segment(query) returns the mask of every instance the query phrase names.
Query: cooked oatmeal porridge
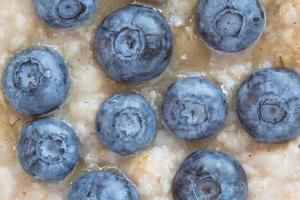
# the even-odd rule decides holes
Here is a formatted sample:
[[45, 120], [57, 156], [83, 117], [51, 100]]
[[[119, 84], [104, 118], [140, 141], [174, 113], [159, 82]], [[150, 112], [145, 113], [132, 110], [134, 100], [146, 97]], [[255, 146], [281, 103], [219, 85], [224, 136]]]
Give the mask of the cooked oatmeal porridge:
[[[272, 145], [259, 143], [245, 132], [241, 127], [235, 112], [234, 99], [238, 87], [247, 76], [258, 69], [270, 66], [286, 66], [300, 72], [300, 0], [262, 0], [266, 10], [267, 20], [265, 32], [255, 44], [245, 51], [235, 54], [225, 54], [217, 53], [208, 48], [199, 38], [196, 28], [196, 21], [195, 10], [198, 0], [167, 0], [137, 1], [141, 3], [150, 5], [161, 10], [172, 27], [174, 38], [173, 56], [167, 69], [161, 76], [144, 84], [127, 85], [114, 81], [103, 72], [96, 61], [92, 49], [96, 30], [101, 21], [112, 11], [120, 7], [136, 1], [116, 0], [102, 0], [99, 4], [95, 15], [86, 23], [80, 27], [69, 30], [54, 29], [39, 20], [34, 11], [31, 0], [1, 0], [0, 15], [0, 63], [1, 75], [7, 64], [15, 53], [27, 48], [41, 45], [52, 47], [63, 55], [70, 68], [71, 80], [71, 88], [69, 96], [64, 105], [56, 112], [55, 116], [69, 123], [74, 129], [80, 141], [80, 162], [69, 176], [62, 181], [54, 183], [37, 182], [24, 172], [17, 158], [16, 147], [21, 128], [32, 119], [16, 113], [6, 100], [1, 91], [0, 98], [0, 199], [7, 200], [13, 199], [26, 200], [40, 199], [55, 200], [66, 199], [71, 183], [81, 174], [85, 171], [99, 169], [105, 167], [114, 167], [119, 169], [135, 183], [140, 194], [142, 200], [172, 200], [171, 184], [176, 171], [182, 162], [191, 152], [201, 149], [212, 149], [225, 152], [233, 156], [240, 161], [247, 174], [249, 187], [249, 200], [299, 200], [300, 182], [300, 138], [287, 143]], [[230, 109], [225, 124], [215, 137], [202, 141], [183, 141], [167, 130], [161, 121], [160, 107], [163, 95], [169, 85], [179, 77], [183, 77], [191, 74], [201, 74], [221, 85], [227, 97]], [[124, 157], [114, 153], [102, 145], [96, 136], [95, 122], [97, 112], [101, 103], [107, 98], [115, 93], [125, 91], [134, 91], [146, 97], [155, 109], [157, 114], [158, 127], [157, 134], [152, 144], [144, 150], [132, 155]]]

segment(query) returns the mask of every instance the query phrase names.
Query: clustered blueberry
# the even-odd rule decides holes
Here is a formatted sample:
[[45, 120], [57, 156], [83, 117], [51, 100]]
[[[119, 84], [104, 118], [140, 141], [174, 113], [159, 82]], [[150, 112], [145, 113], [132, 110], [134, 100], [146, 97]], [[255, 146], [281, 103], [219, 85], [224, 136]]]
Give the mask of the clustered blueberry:
[[130, 180], [118, 172], [111, 170], [99, 170], [97, 171], [93, 171], [85, 173], [74, 182], [68, 195], [68, 200], [85, 200], [89, 199], [94, 200], [140, 200], [139, 195], [135, 186]]
[[68, 67], [63, 58], [53, 49], [46, 47], [36, 47], [38, 48], [27, 49], [17, 54], [9, 63], [3, 75], [3, 86], [4, 94], [13, 107], [19, 112], [29, 116], [36, 115], [44, 115], [60, 107], [64, 102], [68, 95], [70, 84]]
[[56, 181], [64, 178], [72, 171], [79, 159], [79, 145], [78, 140], [73, 129], [62, 121], [54, 118], [43, 118], [35, 121], [27, 125], [21, 132], [21, 136], [18, 145], [18, 154], [20, 162], [26, 172], [36, 179], [47, 181]]
[[[137, 83], [150, 80], [161, 74], [166, 68], [171, 59], [173, 43], [172, 31], [164, 16], [157, 10], [142, 5], [132, 4], [114, 11], [105, 18], [97, 30], [94, 49], [97, 60], [107, 74], [116, 80], [128, 83]], [[248, 133], [261, 142], [278, 143], [293, 139], [300, 134], [300, 75], [291, 69], [283, 68], [268, 68], [257, 71], [244, 81], [237, 93], [236, 99], [237, 113], [241, 123]], [[4, 72], [2, 81], [4, 94], [12, 106], [19, 112], [29, 116], [41, 116], [55, 110], [63, 104], [68, 94], [70, 84], [68, 67], [63, 58], [53, 49], [46, 47], [38, 47], [25, 50], [17, 54], [11, 59]], [[215, 134], [225, 121], [228, 107], [225, 95], [217, 84], [201, 76], [192, 76], [178, 80], [169, 87], [164, 96], [161, 109], [163, 119], [167, 127], [179, 137], [190, 140], [204, 139]], [[178, 170], [173, 180], [172, 189], [174, 200], [218, 200], [246, 200], [248, 193], [247, 177], [240, 163], [232, 157], [222, 152], [203, 150], [195, 152], [186, 158]], [[79, 143], [73, 129], [59, 119], [48, 117], [33, 121], [22, 129], [17, 149], [20, 162], [25, 171], [36, 179], [46, 181], [55, 181], [63, 179], [73, 170], [79, 159]], [[200, 0], [197, 9], [198, 29], [203, 40], [210, 46], [219, 51], [233, 53], [246, 49], [257, 40], [263, 31], [265, 23], [265, 12], [260, 0]], [[118, 93], [108, 98], [101, 106], [96, 118], [97, 137], [110, 149], [121, 155], [128, 155], [146, 148], [154, 139], [157, 125], [155, 111], [145, 98], [135, 93]], [[85, 173], [73, 183], [68, 195], [69, 200], [89, 199], [98, 200], [139, 200], [139, 195], [135, 186], [128, 178], [116, 171], [103, 169]], [[58, 28], [67, 28], [76, 26], [87, 20], [96, 10], [97, 0], [33, 0], [37, 15], [50, 26]]]
[[197, 9], [198, 29], [202, 38], [208, 45], [217, 50], [232, 53], [246, 49], [257, 40], [264, 30], [265, 22], [265, 12], [260, 0], [244, 0], [240, 1], [232, 0], [200, 0]]
[[113, 78], [119, 81], [130, 83], [134, 83], [149, 80], [157, 76], [163, 72], [167, 66], [171, 57], [173, 44], [172, 37], [172, 32], [170, 27], [166, 20], [159, 11], [152, 8], [140, 5], [129, 5], [111, 13], [110, 15], [106, 17], [97, 30], [95, 41], [95, 54], [98, 61], [104, 70], [106, 72]]
[[134, 153], [148, 146], [153, 139], [155, 135], [156, 131], [156, 118], [155, 113], [148, 101], [143, 97], [133, 93], [121, 93], [113, 96], [106, 100], [101, 107], [97, 115], [97, 135], [102, 142], [109, 148], [114, 151], [122, 155], [126, 155]]
[[178, 136], [182, 138], [191, 140], [202, 139], [212, 136], [223, 124], [225, 120], [227, 112], [227, 104], [225, 96], [220, 87], [211, 81], [199, 76], [195, 77], [188, 77], [177, 81], [169, 87], [163, 99], [162, 108], [162, 112], [163, 118], [168, 128]]
[[236, 99], [237, 107], [237, 112], [242, 125], [247, 131], [251, 135], [261, 142], [276, 143], [282, 142], [293, 139], [300, 134], [300, 75], [291, 69], [283, 68], [266, 68], [258, 71], [251, 75], [241, 86], [238, 91]]
[[192, 200], [196, 199], [201, 200], [246, 200], [248, 195], [248, 184], [245, 172], [239, 162], [232, 157], [221, 152], [204, 150], [192, 153], [182, 164], [174, 177], [172, 187], [173, 196], [174, 200]]
[[95, 12], [96, 8], [96, 0], [34, 0], [34, 5], [36, 13], [42, 20], [51, 26], [57, 28], [67, 28], [76, 26], [87, 20]]

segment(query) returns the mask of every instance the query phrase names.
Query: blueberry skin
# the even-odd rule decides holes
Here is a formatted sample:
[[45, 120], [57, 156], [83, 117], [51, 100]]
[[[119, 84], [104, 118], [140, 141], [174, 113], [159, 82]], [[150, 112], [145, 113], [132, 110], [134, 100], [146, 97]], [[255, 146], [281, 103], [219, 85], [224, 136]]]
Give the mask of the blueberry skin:
[[128, 155], [136, 152], [143, 149], [151, 143], [155, 136], [156, 132], [156, 117], [155, 112], [147, 100], [143, 97], [133, 93], [120, 93], [111, 97], [105, 101], [98, 112], [96, 121], [97, 133], [98, 138], [110, 149], [115, 152], [121, 155]]
[[95, 40], [95, 53], [98, 61], [106, 73], [114, 79], [126, 83], [136, 83], [149, 80], [161, 74], [166, 68], [170, 60], [172, 54], [173, 38], [170, 26], [160, 12], [152, 8], [139, 5], [129, 5], [127, 6], [115, 11], [105, 18], [98, 28]]
[[77, 26], [88, 19], [95, 12], [97, 4], [96, 0], [33, 0], [34, 5], [36, 13], [39, 17], [41, 19], [46, 23], [51, 26], [55, 28], [68, 28], [72, 27]]
[[248, 184], [245, 172], [239, 162], [229, 155], [216, 151], [203, 150], [195, 152], [188, 156], [182, 164], [176, 174], [173, 180], [172, 187], [173, 196], [174, 200], [246, 200], [248, 195]]
[[73, 129], [62, 121], [54, 118], [44, 118], [32, 122], [22, 129], [20, 139], [18, 145], [18, 152], [19, 160], [24, 170], [35, 179], [45, 181], [57, 181], [63, 179], [73, 170], [79, 159], [79, 145], [78, 140]]
[[225, 96], [220, 87], [211, 81], [204, 78], [195, 76], [197, 77], [189, 77], [178, 80], [169, 87], [163, 98], [162, 107], [162, 115], [165, 123], [168, 128], [179, 137], [190, 140], [194, 140], [203, 139], [214, 135], [219, 128], [223, 125], [227, 114], [227, 104]]
[[137, 190], [134, 184], [128, 179], [120, 173], [109, 170], [99, 170], [85, 173], [74, 182], [68, 195], [68, 200], [85, 200], [89, 199], [94, 200], [140, 200], [139, 195]]
[[251, 75], [241, 86], [238, 91], [236, 99], [237, 108], [237, 112], [241, 123], [248, 133], [259, 141], [269, 143], [278, 143], [287, 141], [296, 138], [300, 133], [300, 75], [291, 69], [283, 68], [266, 68], [258, 71]]
[[54, 50], [46, 47], [39, 47], [37, 48], [27, 49], [16, 55], [9, 63], [3, 75], [3, 81], [2, 79], [4, 94], [7, 99], [14, 108], [19, 112], [29, 116], [46, 114], [59, 108], [64, 102], [68, 95], [70, 84], [68, 67], [63, 58]]
[[265, 12], [262, 4], [260, 0], [244, 0], [240, 1], [232, 0], [200, 0], [197, 9], [198, 29], [201, 37], [208, 45], [216, 50], [224, 52], [233, 53], [241, 51], [248, 48], [252, 44], [260, 37], [264, 30], [265, 24]]

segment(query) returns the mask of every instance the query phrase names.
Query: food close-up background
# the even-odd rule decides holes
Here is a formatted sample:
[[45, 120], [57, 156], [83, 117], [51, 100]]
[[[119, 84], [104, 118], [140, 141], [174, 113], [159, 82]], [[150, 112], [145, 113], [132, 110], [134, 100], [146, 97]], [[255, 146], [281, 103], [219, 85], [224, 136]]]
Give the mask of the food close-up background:
[[[35, 118], [18, 114], [4, 96], [2, 86], [0, 96], [0, 199], [7, 200], [61, 200], [66, 199], [72, 183], [84, 172], [111, 167], [118, 169], [134, 183], [142, 200], [172, 200], [172, 181], [178, 168], [187, 156], [195, 151], [204, 149], [221, 151], [234, 157], [240, 162], [246, 173], [248, 181], [248, 200], [299, 200], [300, 180], [300, 137], [280, 144], [269, 144], [258, 142], [243, 129], [236, 113], [236, 94], [239, 87], [248, 76], [259, 69], [270, 67], [287, 67], [300, 73], [300, 0], [262, 0], [266, 16], [266, 22], [264, 31], [258, 40], [247, 49], [236, 53], [220, 53], [207, 46], [198, 33], [196, 12], [198, 0], [143, 0], [138, 1], [118, 0], [98, 0], [96, 10], [89, 20], [76, 27], [61, 29], [50, 27], [36, 15], [32, 0], [0, 0], [0, 76], [2, 81], [4, 70], [16, 53], [29, 48], [41, 46], [51, 47], [61, 54], [69, 68], [70, 78], [70, 91], [64, 104], [50, 115], [63, 120], [72, 127], [79, 141], [80, 151], [80, 161], [66, 178], [57, 182], [48, 182], [35, 180], [23, 170], [18, 158], [17, 147], [21, 129]], [[173, 31], [173, 52], [166, 70], [158, 76], [146, 82], [134, 84], [125, 84], [114, 80], [106, 74], [97, 61], [94, 51], [94, 44], [97, 28], [104, 18], [113, 11], [131, 3], [136, 3], [151, 6], [161, 11]], [[181, 139], [171, 132], [162, 121], [161, 107], [163, 96], [170, 85], [176, 80], [190, 75], [201, 75], [214, 82], [222, 88], [228, 103], [228, 113], [224, 124], [212, 138], [192, 141]], [[120, 155], [107, 148], [96, 136], [96, 116], [100, 106], [108, 97], [121, 92], [135, 92], [145, 97], [155, 110], [157, 121], [157, 131], [152, 143], [142, 150], [130, 155]]]

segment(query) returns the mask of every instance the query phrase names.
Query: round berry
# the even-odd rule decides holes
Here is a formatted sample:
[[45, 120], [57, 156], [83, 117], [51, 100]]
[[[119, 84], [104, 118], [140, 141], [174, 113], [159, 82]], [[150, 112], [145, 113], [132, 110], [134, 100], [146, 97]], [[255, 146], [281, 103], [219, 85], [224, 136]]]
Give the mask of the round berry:
[[40, 18], [49, 25], [56, 28], [67, 28], [76, 26], [87, 20], [95, 12], [97, 3], [96, 0], [34, 0], [35, 11]]
[[147, 100], [143, 97], [133, 93], [121, 93], [113, 96], [106, 100], [101, 107], [97, 115], [97, 135], [102, 142], [111, 150], [122, 155], [126, 155], [131, 154], [143, 149], [151, 143], [155, 136], [156, 130], [156, 118], [155, 113], [153, 109]]
[[124, 176], [117, 172], [106, 170], [101, 170], [95, 171], [85, 173], [74, 182], [70, 191], [68, 195], [68, 200], [140, 200], [139, 195], [136, 188], [134, 184]]
[[20, 162], [24, 170], [34, 178], [39, 180], [48, 181], [56, 181], [64, 178], [73, 170], [79, 159], [79, 147], [78, 140], [72, 128], [60, 120], [53, 118], [43, 118], [45, 119], [40, 119], [29, 124], [22, 130], [20, 139], [18, 145], [18, 154]]
[[149, 80], [161, 74], [167, 66], [171, 57], [172, 51], [172, 34], [171, 29], [166, 20], [158, 10], [140, 5], [130, 5], [115, 11], [105, 18], [97, 30], [95, 41], [95, 53], [98, 61], [102, 67], [110, 76], [116, 80], [128, 83], [135, 83]]
[[197, 8], [198, 28], [202, 38], [208, 45], [217, 50], [231, 53], [238, 52], [247, 48], [257, 40], [264, 30], [265, 22], [265, 12], [260, 0], [245, 0], [241, 1], [231, 0], [200, 0]]
[[192, 140], [203, 139], [214, 135], [219, 128], [223, 125], [227, 114], [227, 104], [225, 96], [220, 87], [211, 81], [201, 77], [188, 77], [177, 81], [169, 87], [163, 98], [162, 109], [162, 116], [167, 127], [178, 136], [182, 138]]
[[246, 200], [248, 195], [248, 184], [245, 172], [239, 162], [229, 155], [216, 151], [210, 151], [202, 150], [194, 153], [187, 157], [178, 170], [173, 180], [172, 188], [174, 200], [195, 200], [193, 199], [202, 200]]
[[3, 84], [4, 94], [12, 106], [19, 112], [29, 116], [46, 114], [59, 108], [64, 102], [68, 95], [70, 84], [68, 67], [63, 58], [54, 50], [46, 47], [39, 47], [37, 48], [27, 49], [16, 55], [9, 63], [3, 75]]
[[286, 68], [266, 68], [258, 71], [251, 75], [241, 86], [238, 91], [236, 100], [237, 106], [237, 111], [240, 121], [243, 126], [251, 136], [255, 137], [258, 141], [270, 143], [275, 143], [284, 142], [296, 138], [300, 133], [300, 75], [294, 71]]

